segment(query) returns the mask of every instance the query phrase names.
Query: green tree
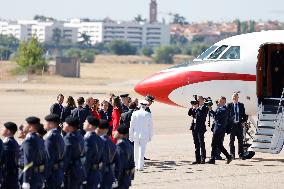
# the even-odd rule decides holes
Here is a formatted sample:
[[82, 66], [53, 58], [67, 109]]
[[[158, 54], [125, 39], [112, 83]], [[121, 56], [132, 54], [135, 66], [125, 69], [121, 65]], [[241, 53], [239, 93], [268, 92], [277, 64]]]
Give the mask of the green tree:
[[81, 59], [82, 55], [82, 52], [78, 49], [73, 48], [66, 50], [64, 54], [64, 56], [68, 57], [72, 57]]
[[173, 63], [173, 58], [175, 54], [175, 48], [171, 46], [163, 46], [159, 48], [157, 48], [155, 53], [154, 60], [156, 63], [160, 63], [171, 64]]
[[86, 63], [93, 63], [95, 58], [95, 51], [92, 49], [88, 49], [81, 52], [81, 57], [80, 61]]
[[54, 28], [52, 32], [52, 40], [56, 45], [60, 44], [61, 41], [63, 37], [62, 36], [62, 31], [58, 28]]
[[248, 29], [248, 23], [245, 21], [241, 23], [241, 29], [243, 34], [250, 32], [248, 31], [249, 27]]
[[16, 62], [22, 69], [31, 73], [35, 73], [43, 69], [47, 66], [46, 62], [44, 58], [44, 50], [41, 46], [37, 38], [33, 37], [30, 41], [26, 42], [21, 42], [18, 50], [15, 57]]
[[0, 34], [0, 46], [7, 47], [15, 47], [19, 45], [19, 40], [13, 36], [11, 35], [6, 35]]
[[33, 19], [35, 20], [44, 21], [55, 21], [55, 19], [51, 17], [47, 17], [43, 15], [35, 15]]
[[91, 36], [85, 33], [80, 33], [80, 38], [83, 39], [79, 42], [82, 44], [87, 46], [91, 46]]
[[237, 26], [237, 34], [241, 34], [242, 30], [241, 32], [242, 29], [241, 28], [241, 21], [238, 19], [237, 18], [234, 22]]
[[251, 20], [249, 22], [249, 31], [250, 33], [255, 32], [255, 25], [256, 25], [255, 21]]
[[136, 54], [137, 50], [137, 48], [129, 43], [129, 42], [121, 40], [114, 40], [116, 41], [112, 41], [109, 45], [109, 47], [111, 51], [112, 52], [117, 55], [132, 55]]
[[9, 60], [12, 53], [13, 53], [11, 49], [6, 47], [0, 47], [0, 60]]
[[190, 55], [191, 57], [192, 53], [192, 46], [191, 45], [187, 45], [183, 47], [182, 50], [182, 54], [186, 55]]
[[175, 35], [171, 35], [171, 39], [169, 40], [171, 40], [171, 44], [178, 45], [184, 45], [188, 43], [188, 39], [184, 36], [179, 34], [173, 34]]
[[149, 57], [151, 57], [154, 52], [153, 48], [149, 46], [147, 46], [141, 49], [142, 56], [143, 55]]
[[141, 14], [138, 14], [135, 18], [134, 16], [134, 21], [139, 22], [143, 22], [147, 20], [145, 19], [143, 19]]
[[173, 20], [172, 24], [177, 24], [184, 25], [188, 24], [188, 22], [185, 17], [182, 16], [178, 14], [174, 14], [173, 16]]

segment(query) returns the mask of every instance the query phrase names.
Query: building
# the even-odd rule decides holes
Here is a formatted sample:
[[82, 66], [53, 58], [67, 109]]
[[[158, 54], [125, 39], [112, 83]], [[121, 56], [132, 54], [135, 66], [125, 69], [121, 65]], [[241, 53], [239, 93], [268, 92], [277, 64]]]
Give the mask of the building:
[[157, 21], [157, 14], [158, 6], [156, 0], [151, 0], [150, 4], [150, 8], [149, 13], [150, 14], [149, 17], [149, 22], [152, 23], [156, 23]]
[[25, 25], [19, 24], [16, 22], [11, 22], [3, 21], [1, 22], [0, 23], [0, 34], [5, 35], [11, 35], [20, 40], [27, 40], [29, 36], [31, 33], [31, 26], [29, 25]]
[[170, 44], [170, 29], [169, 25], [158, 23], [133, 22], [122, 22], [108, 21], [102, 22], [104, 21], [88, 22], [80, 22], [80, 20], [71, 20], [69, 23], [65, 23], [65, 26], [72, 27], [78, 27], [78, 41], [82, 40], [80, 36], [84, 33], [90, 37], [90, 41], [92, 45], [103, 42], [104, 43], [109, 43], [115, 40], [122, 40], [130, 42], [133, 45], [137, 47], [150, 46], [155, 46], [166, 45]]

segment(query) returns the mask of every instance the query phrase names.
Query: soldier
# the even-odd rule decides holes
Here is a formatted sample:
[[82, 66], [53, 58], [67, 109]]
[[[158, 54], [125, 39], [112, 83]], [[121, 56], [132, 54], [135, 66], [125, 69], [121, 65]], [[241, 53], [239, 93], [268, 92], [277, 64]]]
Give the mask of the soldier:
[[3, 154], [1, 160], [1, 162], [4, 166], [3, 173], [4, 181], [2, 187], [0, 187], [2, 189], [18, 189], [18, 169], [19, 149], [19, 145], [15, 139], [14, 140], [14, 136], [17, 131], [17, 125], [12, 122], [8, 122], [4, 124], [4, 128], [2, 131], [2, 136], [4, 137], [3, 146]]
[[104, 145], [103, 141], [95, 132], [95, 131], [98, 126], [100, 122], [99, 120], [91, 116], [89, 116], [85, 122], [84, 125], [84, 129], [86, 133], [84, 137], [85, 145], [85, 154], [86, 158], [85, 162], [85, 166], [87, 177], [87, 182], [85, 188], [86, 189], [96, 189], [100, 187], [101, 179], [101, 171], [103, 167], [104, 153]]
[[243, 130], [245, 125], [246, 119], [245, 109], [244, 104], [239, 102], [238, 100], [239, 98], [238, 93], [234, 93], [232, 96], [232, 100], [233, 102], [228, 104], [227, 107], [227, 108], [229, 112], [229, 127], [231, 131], [230, 140], [230, 153], [235, 159], [235, 148], [234, 144], [235, 138], [236, 136], [238, 140], [238, 154], [240, 158], [241, 159], [245, 160], [243, 149], [243, 141], [244, 137]]
[[29, 117], [27, 118], [26, 119], [26, 124], [25, 124], [23, 129], [25, 133], [27, 133], [26, 137], [21, 147], [22, 152], [20, 152], [21, 156], [19, 161], [23, 163], [23, 165], [20, 165], [20, 182], [22, 186], [23, 189], [40, 189], [43, 187], [44, 183], [45, 170], [46, 158], [46, 153], [44, 148], [42, 145], [42, 139], [38, 136], [37, 132], [40, 124], [40, 119], [36, 117]]
[[148, 94], [145, 98], [146, 101], [148, 102], [146, 110], [147, 112], [151, 113], [150, 107], [154, 102], [155, 98], [153, 96], [149, 95]]
[[64, 150], [64, 142], [62, 137], [58, 128], [60, 122], [60, 118], [55, 114], [51, 114], [45, 117], [46, 122], [44, 126], [44, 127], [47, 132], [46, 138], [44, 144], [45, 144], [45, 148], [47, 152], [48, 165], [47, 166], [46, 187], [48, 189], [59, 189], [63, 185], [64, 175], [64, 164], [63, 160]]
[[119, 139], [116, 145], [117, 146], [116, 151], [117, 156], [119, 161], [118, 166], [116, 166], [118, 182], [118, 189], [127, 189], [131, 186], [131, 182], [134, 177], [135, 168], [134, 157], [134, 151], [133, 147], [127, 138], [129, 133], [129, 128], [124, 125], [120, 125], [117, 129], [118, 133], [117, 138]]
[[225, 163], [229, 164], [232, 160], [233, 159], [232, 157], [223, 146], [223, 142], [226, 130], [227, 120], [228, 118], [226, 104], [226, 98], [224, 97], [220, 97], [218, 100], [218, 106], [215, 112], [214, 110], [213, 112], [212, 107], [209, 107], [210, 113], [214, 119], [214, 122], [212, 126], [213, 137], [212, 138], [212, 142], [211, 147], [212, 145], [211, 159], [207, 162], [210, 164], [215, 164], [215, 158], [217, 153], [217, 149], [218, 149], [226, 156], [227, 160], [227, 162]]
[[122, 113], [128, 112], [129, 110], [129, 101], [128, 100], [129, 94], [123, 94], [121, 95], [120, 95], [122, 103]]
[[206, 123], [205, 125], [207, 115], [208, 113], [208, 107], [204, 105], [204, 98], [201, 96], [199, 96], [198, 99], [198, 104], [194, 105], [193, 106], [193, 107], [189, 109], [188, 115], [193, 117], [193, 121], [191, 129], [195, 146], [195, 153], [196, 161], [191, 164], [204, 164], [205, 162], [206, 156], [206, 152], [204, 139], [204, 135], [206, 131]]
[[101, 188], [104, 189], [111, 189], [112, 187], [112, 185], [115, 180], [114, 169], [115, 165], [114, 163], [114, 159], [116, 152], [116, 146], [112, 141], [108, 135], [107, 135], [109, 127], [108, 122], [104, 120], [101, 120], [99, 125], [97, 129], [96, 130], [97, 135], [101, 137], [103, 141], [104, 145], [104, 162], [103, 160], [104, 167], [102, 171], [102, 179]]
[[134, 143], [134, 150], [135, 166], [137, 170], [142, 171], [144, 167], [144, 156], [146, 148], [147, 143], [151, 141], [153, 136], [153, 124], [152, 117], [151, 113], [150, 113], [145, 110], [147, 107], [148, 102], [144, 100], [140, 102], [141, 106], [141, 109], [133, 113], [131, 119], [129, 133], [129, 140]]
[[77, 99], [78, 107], [71, 111], [71, 115], [72, 117], [76, 117], [79, 121], [79, 128], [82, 135], [86, 134], [85, 133], [85, 131], [83, 129], [83, 125], [87, 117], [87, 116], [91, 115], [90, 112], [83, 107], [85, 101], [83, 97], [80, 97]]
[[63, 94], [59, 94], [57, 97], [57, 102], [53, 104], [50, 108], [50, 114], [57, 114], [60, 118], [61, 119], [62, 119], [63, 113], [63, 107], [62, 105], [64, 101], [64, 97]]
[[64, 132], [68, 133], [64, 136], [65, 149], [64, 147], [64, 172], [65, 176], [64, 181], [64, 188], [67, 189], [79, 189], [86, 178], [85, 171], [84, 166], [83, 168], [82, 158], [84, 158], [84, 140], [78, 129], [79, 129], [80, 120], [76, 117], [68, 117], [65, 121], [63, 128]]
[[[3, 181], [3, 177], [2, 173], [4, 164], [0, 161], [0, 189], [1, 188]], [[2, 159], [3, 149], [3, 142], [0, 138], [0, 160]]]

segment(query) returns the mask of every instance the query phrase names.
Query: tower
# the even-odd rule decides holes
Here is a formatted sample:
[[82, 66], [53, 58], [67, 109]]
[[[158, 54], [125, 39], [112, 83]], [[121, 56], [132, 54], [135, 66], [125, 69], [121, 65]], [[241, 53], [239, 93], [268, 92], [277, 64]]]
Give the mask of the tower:
[[156, 0], [151, 0], [150, 7], [150, 20], [149, 18], [150, 23], [154, 23], [157, 22], [157, 4]]

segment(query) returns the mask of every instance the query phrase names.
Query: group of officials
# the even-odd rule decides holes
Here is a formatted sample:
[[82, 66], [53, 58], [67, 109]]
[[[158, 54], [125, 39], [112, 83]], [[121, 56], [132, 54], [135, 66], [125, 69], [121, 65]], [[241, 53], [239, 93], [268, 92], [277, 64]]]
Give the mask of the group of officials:
[[[138, 104], [137, 100], [132, 102], [127, 93], [118, 97], [111, 95], [110, 101], [103, 101], [101, 110], [96, 99], [90, 98], [85, 101], [83, 97], [77, 99], [77, 107], [73, 97], [68, 97], [67, 102], [67, 106], [63, 107], [64, 97], [61, 93], [57, 98], [57, 102], [50, 107], [50, 114], [45, 117], [45, 123], [42, 125], [39, 118], [32, 116], [25, 119], [25, 123], [18, 128], [16, 124], [12, 122], [5, 123], [2, 130], [3, 142], [0, 138], [0, 189], [39, 189], [43, 188], [50, 189], [59, 189], [63, 188], [68, 189], [94, 189], [98, 188], [107, 189], [116, 188], [121, 189], [125, 189], [129, 188], [134, 177], [135, 170], [142, 171], [144, 166], [144, 156], [146, 148], [146, 144], [151, 140], [153, 135], [151, 111], [149, 107], [154, 101], [154, 97], [149, 95]], [[18, 130], [19, 138], [23, 139], [23, 143], [19, 145], [14, 136]], [[118, 125], [113, 124], [117, 118], [119, 118]], [[114, 114], [117, 109], [118, 117]]]
[[[239, 94], [235, 92], [232, 96], [232, 102], [227, 104], [226, 103], [226, 97], [220, 97], [217, 102], [217, 106], [216, 110], [212, 110], [212, 104], [205, 104], [205, 99], [201, 96], [198, 97], [198, 102], [192, 105], [187, 114], [193, 118], [191, 126], [192, 133], [195, 146], [195, 154], [196, 160], [191, 164], [205, 164], [206, 158], [206, 150], [205, 146], [204, 135], [207, 130], [206, 121], [207, 115], [209, 115], [209, 120], [211, 116], [214, 120], [210, 130], [213, 132], [211, 147], [212, 147], [210, 160], [206, 163], [215, 164], [215, 160], [219, 160], [223, 158], [219, 155], [222, 153], [226, 156], [226, 163], [229, 164], [236, 157], [235, 152], [235, 139], [237, 136], [238, 142], [238, 154], [240, 159], [245, 160], [243, 145], [244, 136], [244, 132], [245, 122], [247, 121], [247, 117], [245, 113], [245, 108], [243, 103], [239, 102]], [[226, 133], [230, 135], [230, 153], [226, 150], [223, 144], [224, 138]]]

